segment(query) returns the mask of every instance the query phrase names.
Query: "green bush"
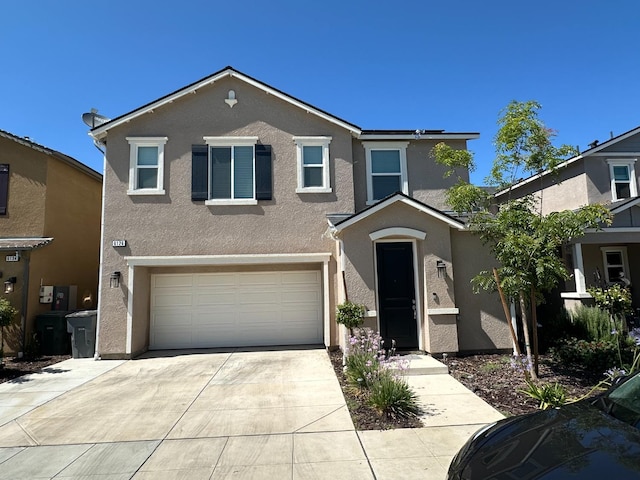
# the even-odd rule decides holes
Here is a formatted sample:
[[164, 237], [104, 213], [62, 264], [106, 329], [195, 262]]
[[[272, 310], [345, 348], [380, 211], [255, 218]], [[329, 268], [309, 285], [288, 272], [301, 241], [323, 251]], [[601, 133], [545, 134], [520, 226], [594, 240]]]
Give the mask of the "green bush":
[[337, 306], [336, 321], [338, 324], [342, 324], [350, 330], [357, 327], [361, 326], [364, 322], [365, 307], [362, 305], [353, 303], [349, 301], [347, 301]]
[[589, 341], [582, 339], [568, 338], [553, 350], [553, 355], [556, 359], [564, 364], [581, 367], [597, 372], [604, 372], [613, 366], [619, 363], [617, 339], [613, 341], [609, 340], [593, 341]]
[[612, 321], [608, 312], [598, 307], [580, 305], [572, 312], [572, 318], [577, 330], [577, 336], [585, 340], [592, 341], [614, 341], [616, 337], [615, 331], [620, 331], [621, 325], [621, 320]]
[[543, 352], [556, 345], [563, 339], [571, 337], [579, 336], [578, 328], [573, 322], [570, 314], [563, 306], [560, 311], [554, 314], [543, 317], [538, 317], [541, 327], [538, 331], [540, 350]]
[[366, 389], [370, 388], [376, 377], [380, 368], [380, 364], [378, 358], [373, 354], [366, 352], [353, 352], [346, 357], [346, 376], [349, 383], [360, 388]]
[[369, 392], [369, 404], [381, 414], [393, 417], [415, 417], [419, 415], [421, 410], [418, 404], [418, 400], [416, 395], [404, 380], [395, 376], [388, 370], [379, 370], [379, 374], [371, 386]]
[[530, 380], [527, 380], [527, 388], [519, 391], [535, 399], [539, 402], [538, 409], [545, 410], [549, 408], [559, 407], [567, 403], [567, 391], [565, 387], [558, 383], [537, 385]]
[[631, 306], [632, 300], [630, 290], [618, 284], [614, 284], [605, 289], [592, 287], [588, 289], [588, 292], [594, 299], [596, 306], [607, 312], [612, 316], [622, 316], [632, 311]]

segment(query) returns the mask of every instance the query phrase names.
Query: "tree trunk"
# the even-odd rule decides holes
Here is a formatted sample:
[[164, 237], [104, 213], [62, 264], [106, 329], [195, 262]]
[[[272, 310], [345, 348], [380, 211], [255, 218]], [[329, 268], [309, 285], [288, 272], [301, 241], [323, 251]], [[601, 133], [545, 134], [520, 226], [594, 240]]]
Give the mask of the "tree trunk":
[[501, 300], [507, 323], [508, 324], [515, 350], [518, 356], [520, 356], [521, 352], [518, 340], [512, 324], [510, 310], [500, 283], [500, 278], [497, 269], [493, 267], [493, 273], [494, 277]]
[[521, 291], [519, 294], [519, 299], [521, 310], [521, 318], [523, 329], [523, 334], [525, 342], [525, 349], [529, 366], [529, 371], [532, 379], [536, 381], [537, 377], [533, 364], [532, 353], [530, 341], [529, 328], [527, 309], [524, 292]]

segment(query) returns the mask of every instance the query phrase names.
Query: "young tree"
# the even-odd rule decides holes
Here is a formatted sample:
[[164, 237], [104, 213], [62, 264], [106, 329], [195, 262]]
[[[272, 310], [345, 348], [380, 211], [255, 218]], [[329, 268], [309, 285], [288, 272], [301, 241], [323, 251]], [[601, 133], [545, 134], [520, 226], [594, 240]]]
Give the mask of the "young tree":
[[[609, 211], [601, 205], [588, 205], [576, 211], [565, 211], [542, 215], [541, 209], [536, 212], [536, 201], [532, 196], [510, 199], [493, 209], [486, 209], [489, 197], [485, 190], [471, 185], [460, 179], [448, 192], [447, 200], [458, 213], [466, 212], [470, 215], [468, 226], [488, 246], [497, 263], [496, 272], [482, 271], [472, 281], [475, 289], [498, 289], [519, 305], [525, 346], [531, 376], [536, 379], [537, 367], [537, 321], [535, 307], [545, 293], [570, 276], [559, 254], [560, 248], [572, 239], [583, 235], [587, 228], [597, 228], [612, 221]], [[556, 132], [547, 128], [538, 117], [539, 104], [535, 102], [512, 102], [502, 111], [498, 121], [499, 129], [495, 137], [496, 155], [488, 182], [501, 190], [508, 189], [521, 177], [548, 171], [554, 172], [565, 157], [574, 151], [568, 146], [555, 147], [551, 144]], [[462, 153], [440, 144], [431, 151], [437, 162], [448, 167], [450, 175], [457, 168], [474, 168], [472, 155], [468, 152]], [[529, 338], [533, 338], [533, 354]], [[528, 313], [531, 308], [531, 321]]]

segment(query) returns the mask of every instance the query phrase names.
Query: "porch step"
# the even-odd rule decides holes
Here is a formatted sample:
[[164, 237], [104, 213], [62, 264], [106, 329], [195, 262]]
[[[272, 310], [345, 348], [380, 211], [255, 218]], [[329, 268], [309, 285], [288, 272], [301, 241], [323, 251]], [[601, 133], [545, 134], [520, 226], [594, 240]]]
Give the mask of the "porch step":
[[448, 366], [428, 355], [414, 354], [401, 355], [402, 359], [409, 362], [409, 368], [403, 373], [406, 375], [425, 375], [444, 374], [448, 374]]

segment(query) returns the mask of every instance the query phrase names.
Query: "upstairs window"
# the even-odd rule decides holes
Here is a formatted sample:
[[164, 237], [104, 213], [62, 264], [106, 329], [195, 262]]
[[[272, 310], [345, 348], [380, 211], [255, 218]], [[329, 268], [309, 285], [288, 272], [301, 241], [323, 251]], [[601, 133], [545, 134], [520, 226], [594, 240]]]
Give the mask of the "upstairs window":
[[0, 215], [7, 215], [8, 207], [8, 196], [9, 174], [9, 164], [0, 164]]
[[126, 138], [130, 145], [130, 161], [129, 184], [128, 195], [160, 195], [165, 194], [164, 185], [164, 146], [168, 139], [167, 137], [128, 137]]
[[612, 200], [615, 201], [635, 197], [637, 196], [637, 188], [634, 165], [635, 161], [626, 161], [609, 161], [611, 184]]
[[329, 156], [329, 144], [332, 138], [330, 137], [294, 137], [294, 143], [296, 144], [297, 158], [298, 185], [296, 191], [298, 193], [329, 193], [332, 191], [330, 185]]
[[396, 192], [402, 192], [408, 195], [406, 148], [409, 142], [390, 142], [386, 143], [370, 142], [364, 142], [364, 146], [366, 155], [367, 173], [367, 203], [371, 204], [386, 197]]
[[193, 145], [192, 150], [193, 157], [192, 180], [192, 200], [205, 200], [206, 205], [251, 205], [256, 204], [258, 200], [271, 199], [271, 151], [270, 146], [257, 144], [258, 137], [203, 137], [207, 145]]

